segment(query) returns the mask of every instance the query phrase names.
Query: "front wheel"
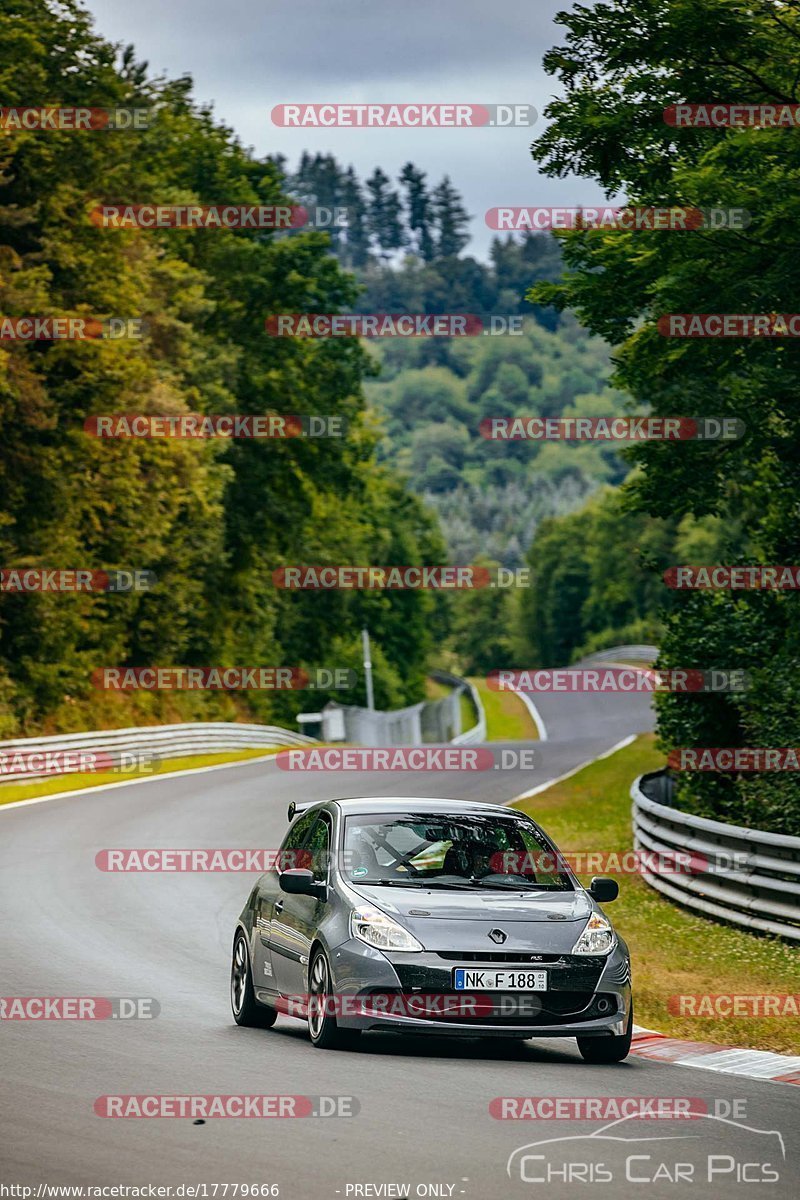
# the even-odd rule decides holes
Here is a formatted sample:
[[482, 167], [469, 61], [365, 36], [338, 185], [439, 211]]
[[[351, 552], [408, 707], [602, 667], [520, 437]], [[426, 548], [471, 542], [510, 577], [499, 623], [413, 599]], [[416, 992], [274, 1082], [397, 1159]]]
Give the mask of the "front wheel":
[[590, 1063], [615, 1063], [623, 1061], [629, 1055], [632, 1039], [633, 1017], [633, 1010], [631, 1006], [625, 1033], [620, 1035], [589, 1037], [576, 1037], [578, 1048], [584, 1060]]
[[234, 945], [231, 972], [231, 1003], [234, 1019], [239, 1026], [266, 1028], [273, 1026], [277, 1018], [277, 1011], [259, 1004], [255, 998], [250, 965], [250, 959], [246, 939], [241, 930], [237, 933]]
[[311, 1041], [315, 1047], [323, 1049], [351, 1049], [356, 1047], [360, 1039], [360, 1030], [344, 1030], [338, 1027], [335, 1014], [331, 972], [324, 950], [317, 949], [311, 962], [309, 972], [309, 997], [308, 1024]]

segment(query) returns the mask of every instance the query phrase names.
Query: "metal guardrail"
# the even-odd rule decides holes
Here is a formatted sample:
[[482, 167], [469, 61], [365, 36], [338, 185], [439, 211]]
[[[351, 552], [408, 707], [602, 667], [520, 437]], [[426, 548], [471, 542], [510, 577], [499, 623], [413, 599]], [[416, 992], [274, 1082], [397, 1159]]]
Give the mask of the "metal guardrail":
[[[431, 672], [431, 677], [453, 689], [439, 700], [423, 702], [397, 710], [372, 710], [357, 706], [340, 706], [329, 703], [324, 711], [335, 707], [342, 713], [346, 741], [366, 746], [417, 745], [429, 743], [472, 744], [486, 739], [485, 713], [476, 689], [465, 679], [438, 670]], [[460, 696], [465, 690], [470, 694], [477, 717], [477, 723], [467, 731], [462, 731]]]
[[[369, 747], [377, 747], [397, 745], [417, 745], [423, 742], [422, 726], [423, 702], [395, 710], [377, 710], [351, 705], [340, 705], [330, 702], [325, 707], [323, 715], [334, 709], [343, 717], [344, 738], [346, 742]], [[323, 741], [328, 738], [323, 724]]]
[[[0, 741], [0, 783], [87, 771], [131, 771], [145, 759], [174, 758], [246, 748], [272, 749], [285, 746], [310, 746], [317, 743], [315, 738], [275, 726], [229, 722], [199, 722], [160, 726], [149, 726]], [[369, 746], [394, 745], [417, 745], [427, 741], [469, 745], [486, 739], [485, 713], [476, 689], [467, 681], [442, 671], [433, 676], [452, 687], [452, 691], [440, 700], [419, 703], [403, 709], [382, 712], [351, 706], [342, 706], [347, 741]], [[460, 694], [468, 690], [479, 719], [468, 731], [461, 731]]]
[[634, 661], [651, 662], [658, 656], [659, 648], [651, 645], [631, 645], [629, 646], [616, 646], [603, 651], [596, 652], [586, 657], [583, 661], [617, 661], [621, 659]]
[[[154, 758], [173, 758], [245, 748], [271, 749], [283, 746], [314, 745], [315, 739], [275, 726], [226, 722], [198, 722], [161, 726], [149, 726], [0, 741], [0, 781], [15, 781], [89, 769], [121, 769], [130, 758], [150, 755]], [[80, 755], [89, 763], [92, 755], [99, 757], [100, 767], [80, 766]], [[37, 769], [37, 755], [45, 761], [49, 755], [50, 767], [43, 760], [42, 769]], [[58, 757], [63, 759], [59, 768], [55, 764]]]
[[440, 682], [451, 685], [454, 690], [453, 694], [459, 706], [459, 730], [460, 728], [460, 696], [463, 691], [467, 692], [470, 698], [477, 717], [476, 724], [469, 729], [458, 733], [450, 739], [453, 745], [469, 745], [484, 742], [487, 736], [487, 728], [485, 712], [480, 696], [474, 685], [467, 680], [443, 671], [431, 671], [431, 677]]
[[[775, 934], [786, 939], [800, 941], [800, 837], [755, 830], [685, 813], [651, 798], [655, 794], [664, 799], [669, 794], [664, 771], [638, 777], [632, 784], [634, 848], [643, 852], [642, 873], [646, 882], [667, 898], [704, 915], [753, 930]], [[687, 855], [688, 862], [683, 870], [678, 863], [666, 871], [644, 871], [650, 855], [666, 862], [677, 853]]]

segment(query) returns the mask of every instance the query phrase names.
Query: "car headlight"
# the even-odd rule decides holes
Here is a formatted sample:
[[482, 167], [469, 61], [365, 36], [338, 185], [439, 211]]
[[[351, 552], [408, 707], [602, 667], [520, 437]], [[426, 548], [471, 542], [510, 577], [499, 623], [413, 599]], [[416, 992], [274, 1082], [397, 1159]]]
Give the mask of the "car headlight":
[[352, 936], [375, 948], [387, 950], [419, 952], [423, 950], [423, 946], [410, 932], [379, 909], [368, 906], [360, 906], [351, 913], [350, 924]]
[[573, 948], [572, 954], [608, 954], [615, 944], [616, 940], [613, 928], [608, 920], [599, 913], [592, 913], [584, 929]]

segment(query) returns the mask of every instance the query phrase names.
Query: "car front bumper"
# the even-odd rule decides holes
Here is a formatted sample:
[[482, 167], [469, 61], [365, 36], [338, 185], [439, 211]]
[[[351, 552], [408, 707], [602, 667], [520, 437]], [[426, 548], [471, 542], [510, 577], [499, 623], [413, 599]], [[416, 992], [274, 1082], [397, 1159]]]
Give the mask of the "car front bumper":
[[[584, 956], [532, 953], [521, 963], [502, 958], [503, 965], [545, 969], [549, 975], [547, 991], [524, 993], [489, 992], [473, 993], [456, 992], [453, 986], [453, 969], [458, 965], [480, 970], [498, 968], [500, 955], [478, 957], [428, 951], [410, 954], [378, 951], [353, 938], [334, 950], [331, 959], [336, 994], [360, 1004], [344, 1003], [336, 1020], [342, 1028], [465, 1037], [562, 1037], [623, 1035], [631, 1009], [630, 963], [626, 947], [620, 941], [608, 956]], [[354, 1011], [363, 1001], [363, 1011]]]

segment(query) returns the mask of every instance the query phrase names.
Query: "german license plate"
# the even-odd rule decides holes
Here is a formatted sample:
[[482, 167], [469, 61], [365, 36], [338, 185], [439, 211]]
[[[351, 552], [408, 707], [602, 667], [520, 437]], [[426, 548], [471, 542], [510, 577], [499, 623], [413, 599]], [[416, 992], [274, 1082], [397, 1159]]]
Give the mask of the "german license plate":
[[547, 990], [547, 972], [543, 970], [511, 969], [496, 970], [492, 969], [455, 968], [454, 973], [454, 990], [482, 991], [529, 992]]

